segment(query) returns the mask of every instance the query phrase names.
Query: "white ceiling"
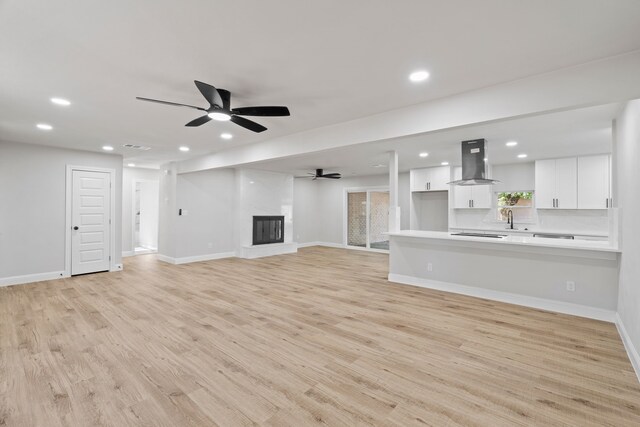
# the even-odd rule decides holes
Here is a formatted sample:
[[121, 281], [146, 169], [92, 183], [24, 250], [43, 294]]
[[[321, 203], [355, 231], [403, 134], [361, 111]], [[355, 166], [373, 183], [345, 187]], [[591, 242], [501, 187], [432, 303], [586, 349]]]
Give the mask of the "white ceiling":
[[[366, 0], [307, 2], [297, 1], [130, 0], [90, 1], [0, 0], [0, 139], [100, 151], [102, 144], [110, 144], [129, 161], [152, 166], [165, 161], [183, 159], [344, 121], [614, 55], [640, 49], [640, 1], [569, 0], [526, 2], [507, 0], [405, 0], [398, 2]], [[232, 105], [288, 105], [292, 117], [255, 119], [270, 129], [257, 135], [229, 123], [209, 123], [199, 128], [184, 128], [184, 124], [199, 115], [197, 111], [139, 102], [133, 98], [140, 96], [205, 106], [193, 83], [195, 78], [232, 91]], [[407, 81], [408, 72], [421, 68], [431, 71], [430, 80], [417, 86]], [[128, 142], [153, 147], [147, 152], [124, 151], [120, 146]], [[73, 102], [67, 109], [50, 104], [49, 97], [62, 96]], [[46, 133], [35, 128], [37, 122], [51, 123], [55, 129]], [[230, 142], [218, 138], [224, 130], [236, 135]], [[189, 153], [178, 153], [177, 146], [184, 144], [193, 148]]]
[[[326, 172], [341, 172], [344, 176], [357, 175], [370, 175], [386, 173], [390, 151], [397, 151], [399, 159], [399, 171], [405, 172], [413, 168], [436, 166], [445, 160], [452, 165], [461, 165], [461, 141], [480, 138], [487, 139], [487, 151], [490, 164], [504, 164], [533, 161], [539, 159], [605, 153], [611, 152], [612, 136], [612, 122], [621, 107], [617, 103], [599, 106], [483, 124], [444, 131], [351, 146], [347, 148], [325, 151], [302, 156], [278, 159], [251, 164], [250, 168], [290, 173], [301, 176], [318, 168], [324, 168]], [[518, 142], [517, 146], [508, 148], [505, 144], [510, 141]], [[428, 152], [429, 156], [425, 158], [418, 157], [420, 152]], [[526, 159], [518, 159], [517, 154], [528, 154]]]

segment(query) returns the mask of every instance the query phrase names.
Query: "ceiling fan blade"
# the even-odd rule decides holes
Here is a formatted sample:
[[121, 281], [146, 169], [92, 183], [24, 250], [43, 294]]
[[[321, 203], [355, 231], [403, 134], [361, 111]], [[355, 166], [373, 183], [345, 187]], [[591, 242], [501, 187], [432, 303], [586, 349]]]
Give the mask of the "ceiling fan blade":
[[338, 176], [338, 177], [342, 175], [339, 173], [327, 173], [329, 174], [324, 174], [321, 176], [326, 177], [331, 177]]
[[206, 109], [199, 107], [190, 105], [171, 102], [141, 97], [136, 97], [136, 99], [144, 101], [163, 104], [168, 105], [184, 107], [187, 107], [203, 111], [207, 111]]
[[341, 176], [334, 176], [328, 175], [324, 175], [319, 178], [335, 179], [341, 179]]
[[273, 117], [282, 116], [290, 116], [290, 113], [287, 107], [283, 106], [256, 106], [254, 107], [244, 107], [238, 108], [231, 110], [234, 114], [250, 116], [269, 116]]
[[222, 109], [224, 103], [217, 89], [209, 84], [194, 80], [194, 82], [198, 89], [208, 102], [213, 106], [217, 106]]
[[208, 115], [204, 115], [191, 121], [184, 126], [191, 127], [195, 127], [200, 126], [212, 120]]
[[228, 111], [230, 110], [230, 95], [231, 95], [229, 91], [222, 89], [217, 89], [218, 92], [222, 100], [222, 108]]
[[242, 117], [233, 115], [230, 120], [230, 121], [238, 125], [257, 133], [267, 130], [267, 128], [257, 123]]

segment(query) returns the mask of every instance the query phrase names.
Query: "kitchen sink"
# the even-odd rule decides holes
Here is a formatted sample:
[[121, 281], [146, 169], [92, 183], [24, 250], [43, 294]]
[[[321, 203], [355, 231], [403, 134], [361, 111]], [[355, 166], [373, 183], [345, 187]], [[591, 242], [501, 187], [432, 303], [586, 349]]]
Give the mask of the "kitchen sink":
[[463, 232], [459, 233], [451, 233], [452, 236], [466, 236], [475, 237], [496, 238], [502, 238], [507, 237], [507, 235], [497, 234], [476, 233], [472, 233], [470, 232], [468, 233]]

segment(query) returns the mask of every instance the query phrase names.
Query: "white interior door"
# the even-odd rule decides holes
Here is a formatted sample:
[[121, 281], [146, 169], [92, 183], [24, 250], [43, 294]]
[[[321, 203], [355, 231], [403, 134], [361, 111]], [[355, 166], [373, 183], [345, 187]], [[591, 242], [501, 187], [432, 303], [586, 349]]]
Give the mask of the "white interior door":
[[74, 275], [109, 270], [110, 260], [110, 202], [110, 174], [106, 172], [100, 172], [73, 170], [72, 174], [71, 235], [71, 274]]
[[143, 181], [139, 183], [139, 208], [138, 212], [139, 223], [138, 246], [148, 249], [157, 250], [158, 232], [159, 200], [159, 182]]

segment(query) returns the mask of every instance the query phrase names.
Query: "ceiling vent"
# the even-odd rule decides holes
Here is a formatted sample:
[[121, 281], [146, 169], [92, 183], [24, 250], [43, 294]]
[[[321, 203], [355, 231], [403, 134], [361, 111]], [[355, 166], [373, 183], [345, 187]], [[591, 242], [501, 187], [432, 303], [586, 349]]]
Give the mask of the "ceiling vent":
[[152, 149], [151, 148], [151, 147], [133, 144], [123, 144], [123, 147], [131, 149], [144, 151]]

